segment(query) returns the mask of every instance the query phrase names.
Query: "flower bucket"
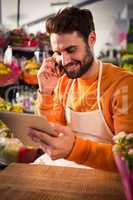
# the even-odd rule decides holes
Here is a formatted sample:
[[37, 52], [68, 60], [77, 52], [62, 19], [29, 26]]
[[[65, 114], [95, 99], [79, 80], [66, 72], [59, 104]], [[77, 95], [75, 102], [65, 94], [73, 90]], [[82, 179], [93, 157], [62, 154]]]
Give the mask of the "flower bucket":
[[0, 75], [0, 87], [3, 87], [16, 83], [19, 78], [20, 74], [21, 74], [21, 70], [19, 69], [15, 69], [17, 70], [12, 70], [9, 74], [5, 75]]
[[133, 200], [133, 171], [129, 170], [127, 163], [124, 158], [119, 156], [115, 154], [114, 155], [115, 161], [121, 177], [124, 190], [125, 195], [127, 200]]

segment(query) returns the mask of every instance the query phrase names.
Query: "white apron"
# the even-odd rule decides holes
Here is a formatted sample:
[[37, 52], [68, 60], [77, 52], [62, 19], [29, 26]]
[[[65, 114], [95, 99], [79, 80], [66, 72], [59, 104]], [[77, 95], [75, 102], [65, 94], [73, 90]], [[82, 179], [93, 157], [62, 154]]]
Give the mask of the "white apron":
[[[70, 99], [71, 91], [73, 88], [73, 87], [75, 80], [73, 82], [70, 89], [67, 102], [66, 105], [66, 111], [65, 111], [67, 123], [69, 127], [71, 127], [72, 130], [76, 132], [76, 134], [83, 138], [88, 139], [99, 142], [104, 143], [112, 143], [112, 139], [113, 135], [105, 120], [101, 109], [100, 98], [100, 85], [102, 77], [102, 71], [103, 67], [102, 62], [100, 62], [99, 73], [98, 77], [97, 94], [98, 110], [96, 110], [89, 112], [78, 112], [72, 111], [69, 107], [70, 103]], [[64, 160], [66, 159], [60, 159], [53, 161], [51, 159], [47, 154], [45, 154], [40, 157], [33, 163], [38, 164], [44, 164], [61, 166], [76, 167], [85, 167], [85, 166], [77, 164], [75, 162]]]

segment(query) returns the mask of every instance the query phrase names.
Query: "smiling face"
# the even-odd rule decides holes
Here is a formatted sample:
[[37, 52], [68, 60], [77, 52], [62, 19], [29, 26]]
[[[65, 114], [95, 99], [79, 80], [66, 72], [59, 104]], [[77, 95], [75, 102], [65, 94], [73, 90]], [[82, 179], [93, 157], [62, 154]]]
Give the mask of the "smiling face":
[[54, 53], [56, 53], [57, 59], [59, 61], [57, 61], [60, 66], [61, 64], [63, 68], [68, 77], [72, 79], [78, 78], [85, 74], [90, 68], [92, 65], [94, 59], [92, 51], [87, 42], [85, 42], [83, 38], [76, 32], [72, 32], [74, 33], [70, 33], [60, 34], [52, 33], [50, 37], [51, 41], [51, 45]]

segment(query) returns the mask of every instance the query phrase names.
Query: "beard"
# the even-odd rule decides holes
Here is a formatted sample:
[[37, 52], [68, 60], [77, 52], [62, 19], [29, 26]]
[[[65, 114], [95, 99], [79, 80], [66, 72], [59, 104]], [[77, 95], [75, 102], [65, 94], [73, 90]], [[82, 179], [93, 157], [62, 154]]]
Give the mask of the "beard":
[[[90, 69], [94, 60], [94, 57], [92, 52], [91, 51], [90, 47], [87, 44], [85, 50], [86, 51], [86, 55], [84, 57], [82, 61], [76, 60], [73, 59], [73, 61], [64, 66], [62, 66], [64, 70], [64, 71], [69, 78], [72, 79], [80, 78], [83, 75]], [[72, 67], [74, 66], [78, 66], [77, 69], [73, 69]]]

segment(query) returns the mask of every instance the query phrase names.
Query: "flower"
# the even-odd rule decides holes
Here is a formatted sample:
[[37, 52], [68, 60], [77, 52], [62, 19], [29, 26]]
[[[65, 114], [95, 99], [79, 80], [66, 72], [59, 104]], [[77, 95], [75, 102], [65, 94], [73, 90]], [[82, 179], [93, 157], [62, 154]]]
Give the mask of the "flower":
[[126, 134], [125, 132], [121, 132], [119, 133], [115, 136], [113, 138], [115, 145], [114, 143], [113, 150], [114, 154], [120, 156], [122, 160], [123, 158], [127, 163], [129, 170], [133, 170], [133, 133]]
[[115, 142], [116, 143], [120, 143], [124, 141], [126, 137], [126, 133], [124, 132], [119, 132], [119, 134], [113, 137], [113, 138]]

